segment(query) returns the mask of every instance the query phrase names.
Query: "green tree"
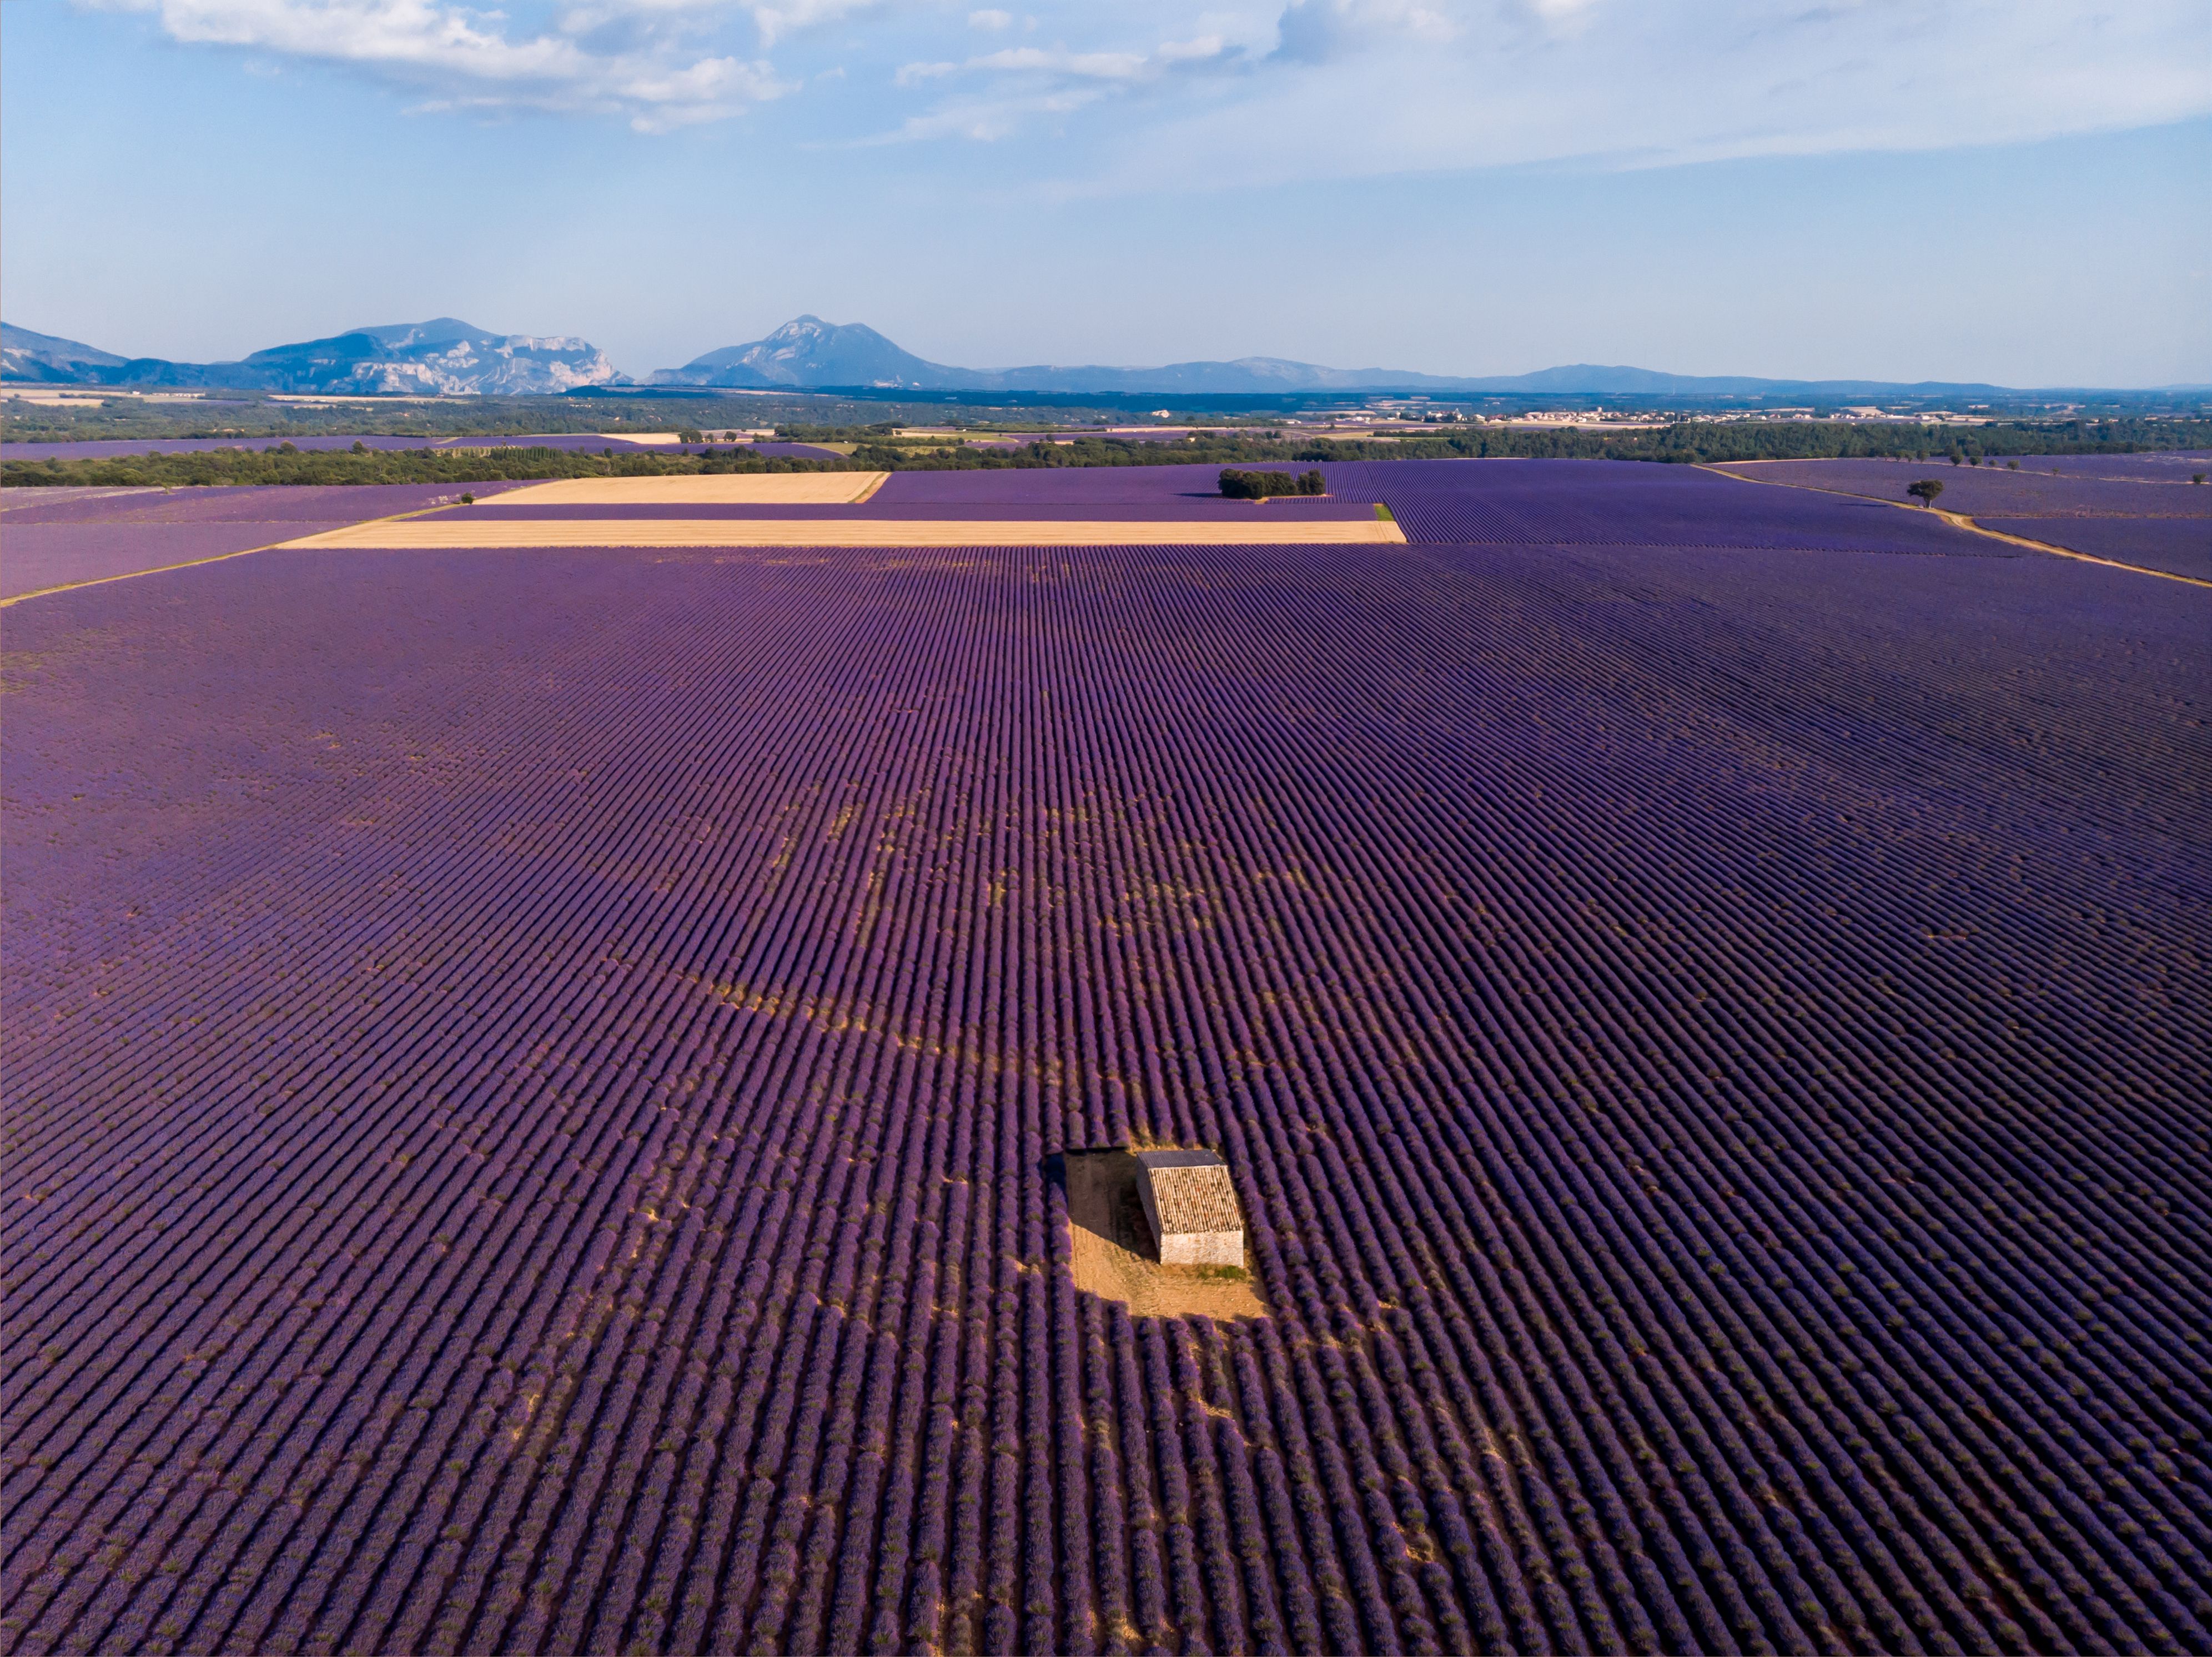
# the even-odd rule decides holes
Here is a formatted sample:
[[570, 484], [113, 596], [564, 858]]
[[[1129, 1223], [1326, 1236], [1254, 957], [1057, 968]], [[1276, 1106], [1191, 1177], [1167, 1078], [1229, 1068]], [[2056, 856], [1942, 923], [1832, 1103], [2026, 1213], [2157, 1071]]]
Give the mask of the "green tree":
[[1940, 480], [1930, 478], [1915, 481], [1907, 486], [1907, 494], [1919, 500], [1924, 505], [1932, 507], [1933, 502], [1943, 492], [1944, 485]]

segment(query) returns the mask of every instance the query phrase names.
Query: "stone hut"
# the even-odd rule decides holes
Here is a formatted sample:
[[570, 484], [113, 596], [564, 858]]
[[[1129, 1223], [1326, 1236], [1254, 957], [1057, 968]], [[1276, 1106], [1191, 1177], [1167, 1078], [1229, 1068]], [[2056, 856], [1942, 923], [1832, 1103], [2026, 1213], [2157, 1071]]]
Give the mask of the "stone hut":
[[1237, 1196], [1225, 1164], [1217, 1154], [1205, 1150], [1153, 1150], [1137, 1153], [1139, 1189], [1146, 1218], [1158, 1241], [1160, 1262], [1168, 1264], [1244, 1267], [1243, 1226]]

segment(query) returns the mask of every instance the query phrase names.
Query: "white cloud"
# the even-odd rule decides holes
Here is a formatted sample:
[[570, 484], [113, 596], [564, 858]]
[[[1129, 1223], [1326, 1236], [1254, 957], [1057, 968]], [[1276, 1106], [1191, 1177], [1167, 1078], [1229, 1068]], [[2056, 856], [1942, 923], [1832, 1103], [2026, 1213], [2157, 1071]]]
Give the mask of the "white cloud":
[[1420, 0], [1291, 0], [1279, 18], [1277, 57], [1291, 61], [1325, 62], [1341, 58], [1397, 40], [1410, 39], [1432, 46], [1450, 41], [1462, 33], [1462, 25], [1449, 7]]
[[1200, 37], [1188, 41], [1162, 43], [1153, 55], [1157, 61], [1164, 64], [1201, 62], [1222, 56], [1227, 44], [1219, 34]]
[[299, 0], [146, 0], [133, 9], [155, 11], [167, 32], [179, 41], [257, 48], [270, 52], [356, 63], [434, 67], [481, 79], [519, 81], [574, 77], [582, 68], [583, 56], [572, 40], [546, 35], [519, 42], [477, 25], [470, 11], [419, 0], [334, 0], [333, 3], [309, 4]]
[[[148, 11], [175, 40], [239, 50], [263, 66], [338, 64], [405, 88], [416, 107], [492, 112], [526, 109], [624, 119], [648, 131], [722, 119], [807, 86], [828, 88], [827, 68], [850, 63], [856, 85], [888, 86], [889, 110], [822, 99], [805, 140], [815, 147], [950, 138], [996, 140], [1037, 126], [1054, 139], [1038, 155], [1067, 191], [1151, 190], [1166, 178], [1194, 186], [1564, 161], [1607, 167], [1668, 165], [1729, 157], [1942, 149], [2145, 125], [2212, 113], [2212, 9], [2201, 0], [1146, 0], [967, 10], [927, 0], [500, 0], [515, 13], [458, 0], [78, 0]], [[873, 138], [823, 128], [855, 118], [890, 128]], [[971, 56], [976, 32], [1025, 42]]]
[[1103, 86], [1062, 88], [1044, 93], [1003, 97], [972, 97], [951, 100], [927, 113], [909, 118], [896, 131], [860, 141], [860, 148], [952, 137], [987, 143], [1011, 137], [1036, 119], [1064, 117], [1095, 103], [1108, 94]]
[[2143, 126], [2212, 113], [2212, 9], [2194, 0], [1852, 0], [1780, 7], [1767, 0], [1691, 0], [1665, 7], [1626, 0], [1292, 0], [1279, 11], [1274, 51], [1224, 60], [1241, 72], [1179, 101], [1155, 99], [1068, 186], [1076, 191], [1153, 190], [1188, 155], [1206, 155], [1206, 186], [1566, 161], [1617, 168], [1869, 150], [1933, 150]]
[[1002, 78], [1016, 89], [998, 94], [963, 93], [927, 114], [909, 118], [896, 131], [863, 142], [875, 143], [954, 137], [988, 142], [1012, 135], [1030, 116], [1064, 116], [1098, 101], [1103, 88], [1119, 89], [1157, 79], [1183, 66], [1203, 64], [1223, 58], [1229, 44], [1218, 34], [1188, 40], [1164, 42], [1148, 51], [1076, 51], [1065, 47], [1011, 47], [968, 58], [965, 62], [909, 63], [896, 72], [895, 83], [908, 88], [956, 74]]
[[1024, 47], [1006, 49], [969, 60], [967, 67], [972, 70], [1027, 71], [1072, 76], [1087, 79], [1126, 80], [1145, 70], [1149, 61], [1146, 54], [1135, 52], [1073, 52], [1062, 48], [1048, 49]]
[[1223, 36], [1216, 33], [1188, 40], [1163, 42], [1148, 50], [1077, 51], [1065, 46], [1009, 47], [957, 62], [910, 62], [896, 71], [894, 84], [908, 88], [956, 75], [999, 82], [1000, 90], [958, 91], [927, 113], [908, 116], [896, 129], [858, 141], [863, 147], [956, 137], [989, 143], [1012, 136], [1036, 119], [1061, 119], [1103, 99], [1223, 58], [1231, 49]]
[[742, 0], [745, 9], [750, 10], [759, 30], [763, 48], [772, 47], [781, 40], [859, 13], [878, 9], [884, 0]]
[[685, 9], [689, 0], [621, 0], [618, 4], [574, 8], [549, 29], [529, 34], [508, 33], [505, 14], [425, 0], [102, 0], [105, 4], [152, 13], [168, 36], [182, 43], [246, 49], [259, 55], [343, 64], [427, 94], [416, 110], [531, 111], [624, 116], [641, 131], [658, 131], [728, 117], [789, 90], [766, 62], [685, 50], [678, 40], [633, 29], [631, 43], [612, 50], [595, 46], [582, 37], [619, 18]]

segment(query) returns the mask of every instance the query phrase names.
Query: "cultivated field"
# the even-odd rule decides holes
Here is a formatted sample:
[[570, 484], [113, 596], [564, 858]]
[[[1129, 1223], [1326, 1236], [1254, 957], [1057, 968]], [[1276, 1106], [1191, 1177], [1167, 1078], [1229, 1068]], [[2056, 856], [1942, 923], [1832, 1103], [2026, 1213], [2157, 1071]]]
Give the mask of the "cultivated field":
[[1906, 503], [1905, 487], [1916, 479], [1932, 478], [1944, 485], [1935, 504], [1942, 510], [1965, 514], [1988, 529], [2193, 580], [2212, 581], [2212, 484], [2192, 484], [2192, 475], [2212, 475], [2212, 458], [2201, 455], [2112, 456], [2091, 464], [2081, 457], [2026, 457], [2017, 466], [1954, 466], [1948, 463], [1875, 460], [1740, 463], [1714, 468], [1753, 480]]
[[192, 490], [40, 488], [11, 490], [0, 496], [0, 599], [185, 564], [277, 545], [325, 526], [428, 509], [455, 502], [465, 488], [485, 498], [509, 485], [496, 484], [329, 487], [207, 488]]
[[866, 472], [699, 474], [653, 477], [562, 479], [522, 485], [503, 496], [508, 504], [538, 506], [650, 503], [677, 504], [749, 503], [825, 504], [848, 503], [862, 499], [883, 484], [888, 473]]
[[2063, 547], [2087, 555], [2203, 581], [2212, 581], [2212, 515], [2188, 518], [2128, 515], [2072, 515], [2020, 518], [1984, 515], [1975, 520], [1984, 528]]
[[[2212, 1002], [2203, 643], [2212, 595], [2172, 581], [2039, 555], [1878, 503], [1648, 466], [1397, 462], [1328, 468], [1335, 499], [1387, 501], [1408, 543], [861, 548], [281, 550], [28, 600], [3, 612], [6, 885], [1, 892], [0, 1649], [238, 1651], [2185, 1651], [2212, 1648]], [[1069, 1154], [1152, 1143], [1218, 1147], [1236, 1177], [1253, 1271], [1210, 1312], [1086, 1290], [1141, 1243]], [[908, 509], [986, 484], [898, 473]], [[1105, 509], [1116, 480], [1079, 476], [1065, 504]]]
[[1146, 545], [1392, 543], [1406, 539], [1395, 523], [1371, 516], [1310, 521], [1206, 520], [1012, 520], [996, 518], [885, 519], [881, 517], [550, 518], [451, 516], [367, 523], [303, 538], [290, 545], [303, 549], [543, 548], [572, 546], [646, 547], [779, 546], [802, 547], [1047, 546]]

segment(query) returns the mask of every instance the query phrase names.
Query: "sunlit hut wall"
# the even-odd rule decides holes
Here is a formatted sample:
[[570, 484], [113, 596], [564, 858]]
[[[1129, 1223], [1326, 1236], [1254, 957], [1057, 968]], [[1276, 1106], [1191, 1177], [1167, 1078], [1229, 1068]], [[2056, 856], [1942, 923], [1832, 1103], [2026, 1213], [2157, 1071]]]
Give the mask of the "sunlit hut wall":
[[1243, 1221], [1228, 1169], [1219, 1155], [1204, 1149], [1139, 1152], [1139, 1187], [1146, 1214], [1158, 1243], [1162, 1264], [1243, 1267], [1244, 1261]]

